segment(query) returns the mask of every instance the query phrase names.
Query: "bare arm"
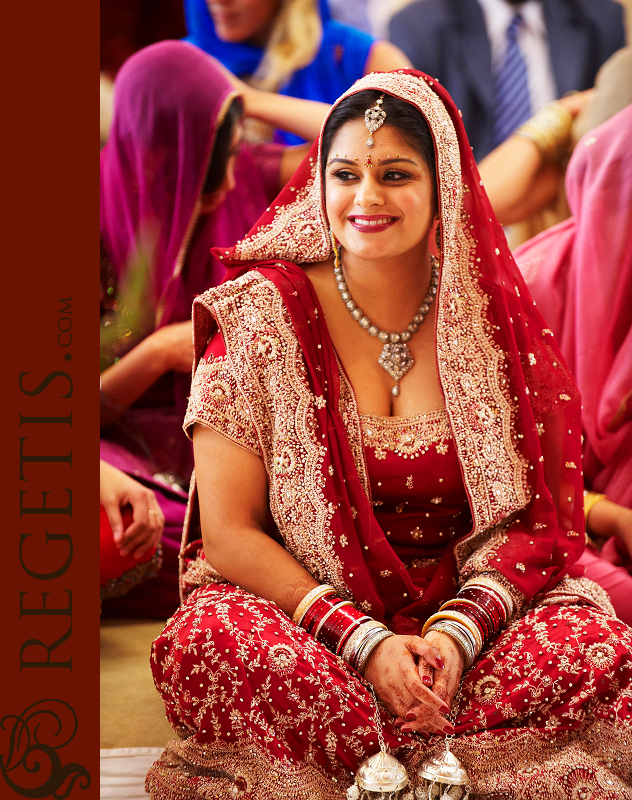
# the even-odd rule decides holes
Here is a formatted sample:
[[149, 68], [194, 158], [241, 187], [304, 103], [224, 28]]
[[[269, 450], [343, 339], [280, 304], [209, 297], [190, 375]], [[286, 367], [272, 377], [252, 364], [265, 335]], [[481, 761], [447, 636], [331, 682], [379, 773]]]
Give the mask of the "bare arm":
[[[324, 119], [330, 108], [329, 104], [322, 102], [292, 97], [253, 88], [239, 81], [244, 104], [244, 112], [246, 116], [255, 118], [276, 127], [290, 132], [307, 140], [312, 141], [318, 137]], [[233, 75], [230, 79], [234, 82], [238, 80]]]
[[605, 497], [593, 505], [586, 520], [589, 533], [605, 538], [612, 536], [617, 536], [622, 540], [632, 557], [632, 509], [618, 504]]
[[534, 142], [513, 134], [483, 159], [478, 166], [482, 181], [494, 211], [500, 223], [504, 225], [509, 225], [523, 220], [550, 204], [555, 198], [561, 169], [554, 163], [545, 163], [540, 151]]
[[413, 65], [407, 56], [397, 46], [386, 40], [377, 40], [371, 47], [364, 72], [366, 74], [373, 72], [385, 72], [400, 69], [412, 69]]
[[[193, 359], [192, 325], [190, 321], [165, 326], [152, 333], [116, 362], [106, 369], [101, 376], [101, 391], [110, 402], [121, 409], [125, 409], [137, 399], [159, 378], [170, 370], [191, 371]], [[103, 422], [111, 421], [111, 417]]]
[[[557, 196], [559, 180], [563, 173], [560, 164], [554, 161], [548, 161], [534, 141], [514, 134], [485, 157], [478, 165], [480, 175], [497, 218], [504, 226], [522, 221], [551, 204]], [[593, 90], [589, 90], [561, 98], [557, 103], [574, 117], [580, 112], [591, 99]], [[570, 137], [570, 128], [567, 133]]]
[[318, 582], [279, 544], [264, 532], [268, 503], [268, 482], [261, 459], [212, 430], [195, 424], [193, 439], [203, 544], [207, 559], [229, 582], [253, 594], [276, 603], [290, 617], [300, 601]]
[[282, 154], [279, 175], [279, 180], [281, 187], [288, 183], [310, 149], [311, 145], [308, 143], [305, 144], [285, 147]]

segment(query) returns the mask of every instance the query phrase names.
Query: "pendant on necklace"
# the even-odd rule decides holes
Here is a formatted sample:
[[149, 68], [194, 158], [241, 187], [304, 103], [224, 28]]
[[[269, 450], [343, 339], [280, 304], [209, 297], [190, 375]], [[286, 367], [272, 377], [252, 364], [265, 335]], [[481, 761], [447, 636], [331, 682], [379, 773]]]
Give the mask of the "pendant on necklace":
[[414, 364], [414, 360], [406, 343], [389, 343], [385, 343], [378, 360], [379, 365], [397, 382], [391, 391], [392, 396], [398, 396], [400, 392], [399, 381], [408, 371]]

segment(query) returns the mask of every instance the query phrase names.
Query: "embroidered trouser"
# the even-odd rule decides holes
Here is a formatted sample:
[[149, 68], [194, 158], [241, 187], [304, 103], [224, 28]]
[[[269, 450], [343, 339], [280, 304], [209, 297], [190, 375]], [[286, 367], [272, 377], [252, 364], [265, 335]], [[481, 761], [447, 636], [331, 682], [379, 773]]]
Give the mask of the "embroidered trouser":
[[[152, 669], [170, 721], [180, 738], [170, 744], [148, 773], [147, 786], [153, 799], [242, 798], [257, 800], [342, 800], [361, 760], [379, 749], [371, 691], [354, 672], [294, 624], [273, 604], [225, 584], [197, 588], [171, 619], [152, 649]], [[615, 800], [632, 796], [632, 629], [590, 605], [540, 605], [510, 625], [464, 676], [452, 749], [468, 769], [474, 797], [514, 798], [518, 800], [584, 798]], [[399, 732], [383, 708], [380, 713], [386, 744], [406, 766], [413, 786], [418, 784], [415, 770], [428, 755], [444, 747], [439, 736], [426, 740]]]

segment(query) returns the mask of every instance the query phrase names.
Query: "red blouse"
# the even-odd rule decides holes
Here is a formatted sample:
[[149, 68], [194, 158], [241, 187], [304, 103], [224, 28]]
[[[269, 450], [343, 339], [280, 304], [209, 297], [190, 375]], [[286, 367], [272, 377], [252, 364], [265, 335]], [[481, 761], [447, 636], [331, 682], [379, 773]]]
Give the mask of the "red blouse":
[[445, 409], [439, 409], [407, 417], [386, 417], [361, 415], [362, 435], [374, 509], [377, 520], [420, 591], [426, 587], [449, 542], [469, 532], [472, 526], [471, 514], [458, 460]]

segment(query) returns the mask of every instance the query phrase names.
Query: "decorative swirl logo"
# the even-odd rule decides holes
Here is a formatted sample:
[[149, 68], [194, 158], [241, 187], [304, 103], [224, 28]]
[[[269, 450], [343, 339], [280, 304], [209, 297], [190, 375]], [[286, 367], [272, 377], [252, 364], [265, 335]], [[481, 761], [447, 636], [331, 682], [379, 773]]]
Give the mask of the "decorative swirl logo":
[[69, 704], [61, 700], [48, 699], [37, 701], [24, 710], [20, 716], [7, 715], [0, 720], [0, 730], [9, 731], [8, 754], [0, 753], [0, 770], [7, 784], [18, 794], [24, 797], [35, 798], [51, 797], [61, 800], [69, 795], [77, 781], [80, 789], [85, 790], [91, 785], [91, 776], [81, 764], [71, 763], [63, 766], [57, 752], [74, 738], [78, 725], [77, 715]]

